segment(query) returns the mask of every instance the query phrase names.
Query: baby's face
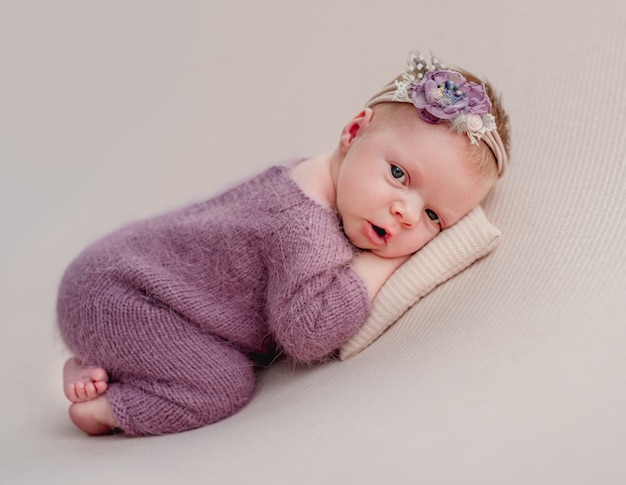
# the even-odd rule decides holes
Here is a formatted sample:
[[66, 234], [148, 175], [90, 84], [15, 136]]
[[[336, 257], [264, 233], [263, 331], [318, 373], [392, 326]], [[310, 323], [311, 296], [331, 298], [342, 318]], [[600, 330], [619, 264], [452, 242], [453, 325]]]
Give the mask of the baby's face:
[[383, 257], [397, 257], [412, 254], [426, 244], [442, 230], [453, 225], [479, 203], [487, 194], [496, 179], [485, 180], [475, 174], [473, 163], [468, 160], [470, 142], [465, 136], [452, 132], [446, 124], [434, 125], [421, 120], [417, 118], [397, 126], [373, 123], [361, 128], [348, 146], [338, 172], [336, 183], [336, 202], [346, 235], [354, 245]]

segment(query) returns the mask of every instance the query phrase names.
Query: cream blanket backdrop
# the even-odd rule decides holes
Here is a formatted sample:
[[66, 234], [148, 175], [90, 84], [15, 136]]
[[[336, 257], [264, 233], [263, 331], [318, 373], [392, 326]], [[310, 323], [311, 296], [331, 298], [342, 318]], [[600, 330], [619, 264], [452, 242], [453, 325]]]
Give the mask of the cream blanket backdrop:
[[[0, 4], [0, 191], [3, 230], [1, 258], [2, 279], [0, 484], [72, 483], [363, 484], [620, 484], [626, 474], [626, 352], [626, 205], [625, 146], [626, 8], [623, 2], [601, 0], [574, 6], [566, 0], [510, 2], [353, 1], [178, 2], [130, 1], [1, 2]], [[403, 68], [406, 53], [413, 48], [432, 49], [442, 58], [486, 76], [501, 89], [515, 129], [512, 163], [503, 181], [484, 206], [485, 214], [503, 233], [496, 251], [426, 296], [378, 340], [355, 357], [307, 369], [280, 365], [262, 375], [256, 399], [240, 413], [214, 426], [173, 436], [139, 439], [119, 437], [87, 438], [69, 424], [60, 382], [64, 350], [53, 327], [55, 290], [63, 269], [83, 246], [123, 223], [197, 200], [286, 157], [330, 151], [342, 126], [372, 94]]]

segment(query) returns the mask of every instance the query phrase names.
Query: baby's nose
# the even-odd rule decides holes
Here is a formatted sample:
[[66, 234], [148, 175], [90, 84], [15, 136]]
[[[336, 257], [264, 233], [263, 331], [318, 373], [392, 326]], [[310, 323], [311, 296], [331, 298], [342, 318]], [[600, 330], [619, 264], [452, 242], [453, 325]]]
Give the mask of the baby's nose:
[[423, 211], [423, 202], [419, 196], [412, 196], [414, 197], [407, 196], [407, 197], [396, 201], [392, 206], [392, 213], [400, 222], [404, 227], [412, 227], [418, 222]]

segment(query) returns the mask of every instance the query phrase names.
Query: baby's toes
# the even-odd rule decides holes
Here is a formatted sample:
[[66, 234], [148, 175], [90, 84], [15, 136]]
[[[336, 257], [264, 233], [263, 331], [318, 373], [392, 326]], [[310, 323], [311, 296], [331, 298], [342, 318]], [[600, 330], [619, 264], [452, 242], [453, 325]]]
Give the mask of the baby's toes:
[[66, 395], [70, 401], [75, 402], [79, 402], [86, 399], [84, 384], [80, 382], [75, 382], [67, 385], [66, 390]]
[[106, 390], [108, 386], [107, 382], [105, 381], [96, 381], [98, 382], [94, 382], [94, 384], [96, 391], [97, 394], [103, 394]]
[[108, 375], [105, 369], [104, 369], [100, 367], [94, 367], [90, 372], [90, 376], [91, 380], [95, 382], [102, 381], [107, 382], [108, 380]]
[[83, 400], [88, 398], [88, 396], [86, 386], [84, 382], [78, 382], [74, 384], [75, 389], [75, 393], [78, 399], [79, 400]]
[[79, 399], [77, 394], [76, 392], [75, 383], [71, 383], [65, 386], [65, 394], [68, 399], [73, 402], [75, 402]]
[[97, 396], [97, 391], [96, 387], [93, 382], [87, 382], [89, 383], [85, 383], [85, 396], [87, 399], [91, 399]]

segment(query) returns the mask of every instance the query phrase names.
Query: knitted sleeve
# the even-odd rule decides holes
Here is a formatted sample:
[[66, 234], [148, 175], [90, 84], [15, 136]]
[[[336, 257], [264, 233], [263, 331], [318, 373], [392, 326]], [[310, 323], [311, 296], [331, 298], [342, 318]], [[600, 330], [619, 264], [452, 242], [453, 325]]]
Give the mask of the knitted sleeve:
[[268, 260], [267, 314], [269, 326], [277, 343], [284, 353], [296, 362], [309, 363], [323, 359], [339, 348], [364, 324], [369, 312], [369, 300], [365, 286], [362, 281], [349, 267], [354, 255], [354, 250], [340, 230], [335, 215], [322, 208], [304, 213], [295, 224], [292, 219], [274, 230], [277, 242], [268, 252]]

